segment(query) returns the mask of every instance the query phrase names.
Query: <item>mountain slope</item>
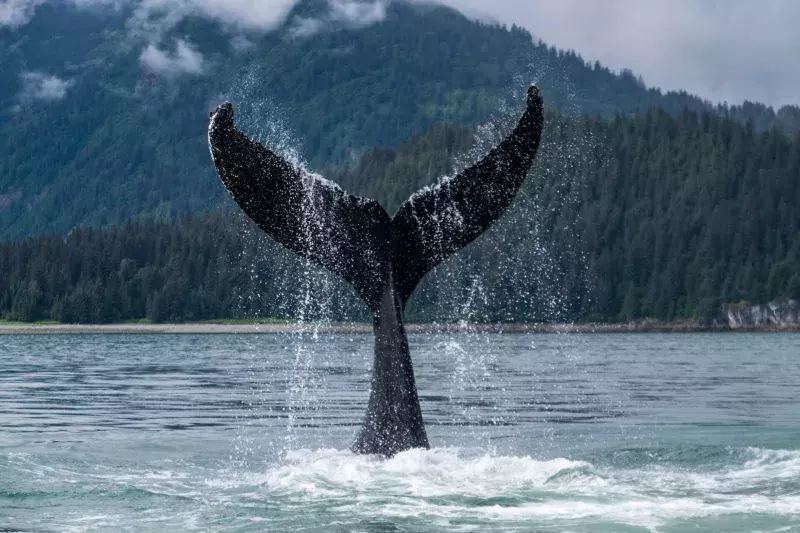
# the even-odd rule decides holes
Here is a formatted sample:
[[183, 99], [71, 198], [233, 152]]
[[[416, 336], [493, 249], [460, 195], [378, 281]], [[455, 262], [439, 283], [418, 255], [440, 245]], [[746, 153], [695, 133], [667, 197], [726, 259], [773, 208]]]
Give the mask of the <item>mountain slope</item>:
[[[208, 157], [205, 136], [208, 108], [228, 97], [238, 104], [240, 123], [274, 147], [297, 149], [316, 170], [353, 163], [358, 155], [375, 146], [393, 146], [441, 121], [470, 124], [486, 121], [501, 106], [520, 103], [514, 95], [534, 80], [543, 88], [548, 105], [569, 114], [638, 113], [656, 105], [675, 115], [686, 107], [699, 111], [712, 106], [691, 95], [649, 89], [629, 71], [616, 75], [597, 64], [587, 65], [580, 57], [535, 42], [527, 31], [473, 22], [450, 8], [397, 2], [390, 4], [384, 20], [366, 27], [325, 31], [307, 38], [293, 37], [294, 15], [274, 33], [237, 35], [227, 28], [200, 18], [185, 18], [152, 43], [152, 36], [131, 29], [132, 12], [99, 8], [87, 11], [54, 2], [41, 5], [31, 23], [16, 30], [0, 29], [0, 68], [4, 73], [0, 87], [0, 141], [4, 156], [0, 164], [0, 240], [47, 232], [65, 232], [76, 226], [111, 226], [139, 217], [169, 218], [219, 205], [227, 197], [215, 178]], [[761, 129], [778, 125], [790, 129], [800, 125], [795, 107], [776, 112], [756, 104], [716, 112], [754, 118]], [[326, 2], [302, 3], [294, 14], [308, 16], [326, 7]], [[148, 50], [159, 54], [163, 69], [144, 66], [142, 55]], [[180, 58], [197, 62], [180, 64]]]

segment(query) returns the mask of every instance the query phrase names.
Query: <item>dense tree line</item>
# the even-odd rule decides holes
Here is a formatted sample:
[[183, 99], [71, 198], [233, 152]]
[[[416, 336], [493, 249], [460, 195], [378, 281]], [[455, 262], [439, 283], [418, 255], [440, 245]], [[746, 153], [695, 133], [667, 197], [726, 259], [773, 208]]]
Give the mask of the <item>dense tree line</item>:
[[[788, 136], [775, 128], [761, 133], [731, 117], [686, 110], [676, 116], [656, 109], [640, 116], [607, 118], [571, 117], [548, 113], [544, 140], [535, 168], [508, 214], [484, 236], [427, 277], [408, 305], [411, 321], [504, 321], [625, 320], [642, 316], [662, 319], [715, 316], [723, 302], [800, 298], [800, 135]], [[68, 322], [102, 322], [148, 318], [156, 322], [246, 317], [366, 319], [366, 311], [345, 284], [301, 262], [260, 233], [229, 204], [215, 212], [168, 221], [145, 220], [110, 229], [77, 229], [64, 236], [37, 237], [0, 246], [0, 316], [16, 320], [58, 320]], [[412, 192], [450, 168], [466, 166], [497, 140], [497, 130], [441, 125], [411, 138], [397, 149], [383, 148], [367, 152], [354, 166], [331, 175], [352, 193], [379, 198], [391, 212]]]
[[729, 118], [686, 112], [674, 119], [655, 109], [640, 119], [599, 122], [599, 135], [607, 139], [610, 158], [584, 192], [579, 233], [589, 246], [592, 273], [596, 276], [595, 307], [602, 315], [610, 312], [622, 317], [649, 316], [664, 318], [713, 315], [723, 302], [739, 301], [764, 302], [775, 298], [800, 297], [800, 134], [790, 138], [775, 129], [757, 134], [751, 122], [744, 126]]
[[[114, 9], [77, 10], [68, 2], [48, 2], [38, 7], [31, 23], [16, 29], [0, 27], [0, 165], [0, 239], [17, 239], [42, 233], [63, 233], [76, 226], [103, 227], [125, 223], [140, 216], [167, 219], [216, 207], [225, 198], [210, 165], [205, 136], [209, 108], [228, 97], [237, 104], [238, 121], [247, 131], [271, 145], [296, 148], [314, 169], [350, 165], [374, 146], [392, 147], [440, 122], [474, 124], [486, 121], [504, 103], [519, 104], [525, 85], [537, 79], [549, 106], [571, 116], [641, 113], [657, 105], [675, 116], [684, 108], [751, 120], [758, 132], [775, 126], [791, 132], [800, 129], [800, 110], [790, 106], [777, 111], [759, 104], [717, 108], [687, 93], [661, 93], [628, 71], [615, 73], [597, 63], [589, 64], [580, 56], [535, 41], [527, 31], [473, 21], [446, 7], [409, 2], [391, 2], [384, 21], [364, 28], [326, 31], [305, 39], [292, 36], [293, 16], [315, 17], [328, 7], [328, 1], [300, 1], [282, 28], [266, 34], [247, 34], [249, 49], [236, 49], [226, 28], [199, 18], [186, 18], [162, 36], [162, 48], [172, 54], [173, 37], [189, 40], [204, 58], [202, 74], [171, 75], [143, 69], [140, 56], [150, 37], [134, 35], [126, 23], [132, 7], [124, 4]], [[32, 70], [58, 75], [68, 83], [63, 100], [27, 100], [22, 73]]]

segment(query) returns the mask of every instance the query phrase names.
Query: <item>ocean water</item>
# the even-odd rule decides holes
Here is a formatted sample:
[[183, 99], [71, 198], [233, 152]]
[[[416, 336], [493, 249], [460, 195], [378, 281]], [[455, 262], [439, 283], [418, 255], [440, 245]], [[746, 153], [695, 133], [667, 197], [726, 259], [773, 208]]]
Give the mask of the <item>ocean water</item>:
[[363, 416], [367, 400], [372, 343], [371, 335], [307, 335], [109, 336], [0, 336], [0, 531], [111, 531], [430, 532], [455, 531], [556, 532], [800, 532], [800, 334], [416, 335], [410, 338], [431, 451], [409, 451], [389, 460], [352, 455], [347, 449]]

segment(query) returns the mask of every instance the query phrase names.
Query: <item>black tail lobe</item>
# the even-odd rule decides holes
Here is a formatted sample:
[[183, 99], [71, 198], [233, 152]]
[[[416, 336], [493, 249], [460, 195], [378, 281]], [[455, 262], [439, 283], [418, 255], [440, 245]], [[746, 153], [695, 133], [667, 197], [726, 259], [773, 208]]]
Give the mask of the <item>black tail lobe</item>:
[[390, 258], [391, 220], [379, 202], [349, 195], [332, 182], [295, 166], [237, 130], [233, 124], [231, 104], [223, 104], [213, 113], [209, 128], [209, 144], [213, 160], [221, 179], [235, 201], [260, 228], [285, 247], [342, 277], [354, 287], [359, 295], [371, 308], [378, 305], [383, 274]]
[[513, 132], [498, 146], [477, 163], [450, 179], [440, 181], [436, 186], [418, 192], [402, 205], [392, 220], [392, 229], [395, 245], [395, 264], [398, 277], [398, 289], [404, 301], [408, 299], [422, 278], [432, 269], [485, 232], [508, 208], [522, 184], [532, 164], [539, 145], [543, 123], [543, 107], [540, 93], [536, 87], [530, 87], [528, 94], [527, 108]]

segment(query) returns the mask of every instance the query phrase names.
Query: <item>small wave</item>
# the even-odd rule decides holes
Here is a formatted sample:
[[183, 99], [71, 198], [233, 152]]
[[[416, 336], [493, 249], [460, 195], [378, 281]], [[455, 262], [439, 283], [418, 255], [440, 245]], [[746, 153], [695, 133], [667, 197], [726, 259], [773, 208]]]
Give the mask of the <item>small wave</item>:
[[748, 464], [764, 464], [787, 463], [796, 466], [800, 466], [800, 450], [782, 450], [768, 449], [753, 447], [747, 447], [744, 452], [744, 457], [749, 459]]
[[[800, 493], [800, 451], [747, 448], [743, 449], [728, 449], [717, 454], [713, 461], [687, 468], [678, 463], [643, 465], [639, 468], [623, 469], [608, 469], [614, 486], [625, 492], [641, 493], [653, 495], [709, 495], [725, 497], [739, 495], [764, 495], [772, 497]], [[722, 461], [723, 454], [727, 460]]]

